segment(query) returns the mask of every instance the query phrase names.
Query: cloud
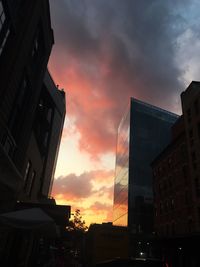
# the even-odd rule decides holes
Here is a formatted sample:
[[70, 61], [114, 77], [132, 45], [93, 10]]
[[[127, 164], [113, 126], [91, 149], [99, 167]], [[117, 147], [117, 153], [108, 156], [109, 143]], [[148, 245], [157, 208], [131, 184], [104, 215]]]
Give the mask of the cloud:
[[96, 202], [92, 205], [90, 206], [89, 210], [93, 212], [93, 213], [99, 215], [97, 214], [101, 215], [102, 213], [106, 215], [105, 216], [103, 220], [101, 221], [104, 222], [112, 222], [113, 216], [113, 207], [112, 205], [104, 204], [101, 203], [97, 201], [98, 202]]
[[60, 177], [55, 180], [54, 181], [53, 190], [52, 194], [54, 195], [61, 194], [67, 196], [69, 199], [84, 198], [88, 197], [92, 192], [92, 186], [91, 182], [90, 177], [88, 177], [86, 173], [83, 174], [77, 177], [75, 174], [71, 174], [65, 177]]
[[[87, 218], [91, 218], [90, 221], [90, 223], [94, 223], [98, 221], [100, 222], [98, 223], [107, 222], [112, 222], [113, 216], [113, 206], [110, 202], [110, 204], [104, 203], [97, 201], [91, 205], [91, 206], [86, 209], [83, 210], [83, 214], [87, 214]], [[100, 220], [96, 220], [93, 218], [98, 218], [99, 216]]]
[[[103, 170], [94, 170], [96, 171], [85, 172], [79, 175], [74, 174], [70, 174], [66, 176], [61, 176], [54, 180], [52, 195], [57, 199], [65, 199], [65, 201], [75, 201], [77, 202], [83, 199], [87, 199], [93, 195], [104, 196], [106, 195], [109, 200], [112, 196], [113, 184], [113, 171], [107, 170], [109, 171]], [[103, 182], [104, 186], [101, 185]], [[104, 185], [107, 184], [107, 186]]]
[[51, 12], [56, 44], [53, 51], [49, 66], [57, 82], [67, 90], [67, 113], [75, 118], [75, 124], [80, 135], [79, 148], [88, 152], [94, 158], [98, 159], [98, 156], [108, 152], [115, 152], [116, 132], [119, 122], [130, 96], [134, 96], [143, 100], [162, 107], [178, 111], [180, 107], [177, 104], [180, 92], [184, 89], [182, 79], [184, 71], [179, 65], [176, 58], [179, 47], [176, 39], [187, 30], [188, 25], [187, 20], [184, 16], [189, 6], [195, 1], [178, 1], [144, 0], [138, 1], [128, 0], [124, 1], [118, 0], [85, 1], [75, 0], [63, 0], [57, 1], [51, 0]]
[[89, 209], [96, 213], [96, 214], [104, 212], [105, 210], [109, 210], [113, 207], [111, 205], [105, 204], [102, 203], [97, 201], [97, 202], [94, 203], [94, 204], [89, 207]]
[[85, 172], [79, 175], [74, 174], [70, 174], [66, 176], [61, 176], [54, 180], [52, 195], [56, 200], [57, 204], [64, 204], [70, 205], [73, 213], [76, 209], [80, 209], [81, 213], [88, 226], [91, 223], [98, 222], [111, 221], [112, 217], [113, 197], [113, 171], [99, 170], [93, 170], [95, 171]]

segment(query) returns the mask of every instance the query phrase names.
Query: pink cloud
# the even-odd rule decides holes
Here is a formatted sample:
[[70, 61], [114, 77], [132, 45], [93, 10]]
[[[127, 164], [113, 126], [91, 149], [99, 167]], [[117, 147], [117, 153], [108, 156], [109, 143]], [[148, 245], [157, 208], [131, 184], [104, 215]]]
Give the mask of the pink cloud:
[[[129, 2], [124, 5], [124, 1], [103, 1], [85, 1], [77, 6], [74, 1], [59, 0], [59, 4], [55, 1], [51, 1], [52, 21], [56, 43], [50, 61], [49, 66], [56, 82], [67, 91], [67, 114], [76, 118], [76, 128], [80, 135], [79, 149], [90, 153], [92, 157], [98, 159], [98, 156], [108, 152], [115, 152], [116, 132], [120, 120], [131, 96], [165, 108], [174, 108], [182, 85], [180, 81], [181, 71], [174, 61], [176, 50], [173, 22], [177, 26], [177, 18], [171, 16], [171, 10], [175, 7], [167, 2], [157, 5], [151, 5], [151, 2], [143, 0], [137, 3], [137, 8]], [[138, 15], [137, 10], [147, 10], [142, 14]], [[120, 20], [122, 15], [127, 20]], [[140, 31], [136, 25], [140, 25]], [[120, 9], [121, 16], [118, 14]]]

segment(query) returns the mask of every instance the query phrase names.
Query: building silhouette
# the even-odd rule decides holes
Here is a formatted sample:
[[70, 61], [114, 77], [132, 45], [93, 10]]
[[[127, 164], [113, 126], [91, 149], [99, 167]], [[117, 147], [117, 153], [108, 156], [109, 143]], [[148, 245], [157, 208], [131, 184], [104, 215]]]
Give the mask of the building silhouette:
[[114, 198], [113, 221], [114, 225], [128, 226], [130, 233], [134, 236], [139, 236], [143, 237], [151, 235], [153, 231], [153, 198], [152, 177], [151, 162], [160, 151], [170, 142], [171, 130], [172, 124], [178, 119], [177, 115], [135, 99], [131, 97], [128, 109], [122, 119], [118, 129], [115, 178], [114, 191]]
[[[200, 163], [199, 144], [200, 146], [200, 82], [192, 81], [191, 83], [181, 95], [182, 109], [182, 114], [178, 121], [171, 127], [172, 137], [170, 144], [164, 148], [157, 156], [152, 163], [154, 192], [154, 200], [155, 214], [154, 218], [156, 234], [165, 250], [165, 257], [176, 266], [199, 266], [200, 263], [198, 247], [200, 230], [200, 181], [199, 177]], [[186, 265], [178, 265], [178, 262], [184, 263]], [[181, 255], [178, 251], [177, 248], [181, 249]]]
[[100, 224], [91, 224], [86, 234], [85, 247], [85, 260], [88, 266], [94, 266], [98, 263], [117, 258], [128, 258], [128, 251], [129, 241], [128, 232], [126, 227], [114, 226], [110, 223], [104, 223]]
[[191, 217], [192, 210], [191, 191], [189, 174], [188, 153], [186, 143], [186, 138], [183, 115], [182, 115], [172, 127], [172, 138], [170, 144], [164, 148], [162, 152], [156, 157], [152, 163], [153, 175], [154, 201], [154, 210], [155, 208], [154, 217], [155, 231], [158, 236], [163, 237], [169, 237], [182, 234], [191, 231], [192, 224]]
[[51, 27], [49, 0], [0, 0], [0, 237], [0, 266], [44, 266], [51, 260], [52, 252], [50, 248], [58, 242], [62, 242], [63, 234], [70, 217], [70, 206], [62, 205], [56, 205], [55, 200], [50, 197], [53, 180], [66, 110], [64, 91], [57, 88], [47, 68], [49, 58], [54, 41], [53, 31]]
[[0, 82], [0, 212], [10, 211], [15, 204], [16, 200], [29, 201], [33, 201], [37, 202], [49, 196], [52, 184], [53, 177], [65, 114], [65, 97], [64, 92], [58, 90], [47, 70], [47, 65], [54, 40], [50, 17], [49, 1], [32, 0], [28, 1], [0, 0], [0, 71], [1, 75]]
[[181, 95], [182, 107], [183, 114], [172, 128], [172, 138], [170, 144], [156, 157], [152, 163], [155, 196], [154, 199], [156, 212], [155, 215], [155, 223], [156, 231], [159, 236], [164, 236], [168, 237], [172, 236], [190, 234], [200, 232], [199, 216], [200, 214], [200, 182], [199, 177], [200, 161], [200, 157], [198, 148], [200, 143], [200, 82], [194, 82], [194, 80]]
[[26, 154], [27, 155], [26, 168], [23, 187], [20, 192], [19, 199], [22, 201], [45, 202], [48, 197], [50, 197], [58, 153], [64, 121], [65, 115], [65, 95], [64, 91], [60, 91], [55, 85], [48, 71], [46, 71], [37, 106], [34, 117], [33, 126]]

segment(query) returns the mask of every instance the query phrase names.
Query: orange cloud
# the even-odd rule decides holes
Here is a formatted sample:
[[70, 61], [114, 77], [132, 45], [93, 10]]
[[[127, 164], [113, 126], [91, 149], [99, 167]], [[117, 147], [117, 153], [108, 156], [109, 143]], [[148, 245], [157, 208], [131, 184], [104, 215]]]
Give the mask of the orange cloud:
[[[88, 224], [91, 222], [101, 222], [110, 220], [112, 216], [113, 196], [113, 171], [99, 170], [94, 171], [82, 173], [81, 175], [70, 174], [64, 177], [60, 177], [54, 180], [52, 195], [56, 200], [57, 204], [67, 204], [72, 206], [72, 211], [75, 211], [76, 208], [80, 209], [84, 219]], [[100, 204], [99, 199], [102, 199]]]
[[113, 207], [112, 203], [108, 204], [102, 203], [98, 201], [96, 201], [96, 202], [87, 208], [86, 209], [82, 209], [83, 215], [86, 219], [87, 225], [89, 225], [89, 223], [97, 223], [108, 222], [112, 222], [113, 216]]

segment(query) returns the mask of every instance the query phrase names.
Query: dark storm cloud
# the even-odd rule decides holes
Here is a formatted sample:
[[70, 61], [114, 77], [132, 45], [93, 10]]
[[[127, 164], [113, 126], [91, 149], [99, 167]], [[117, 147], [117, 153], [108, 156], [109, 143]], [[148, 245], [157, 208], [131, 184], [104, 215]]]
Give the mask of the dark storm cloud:
[[98, 40], [92, 36], [86, 25], [86, 20], [87, 6], [85, 6], [84, 1], [68, 1], [60, 0], [62, 1], [50, 0], [51, 6], [52, 21], [56, 42], [56, 43], [64, 48], [66, 48], [68, 52], [75, 53], [76, 56], [84, 55], [93, 53], [97, 49], [98, 45]]
[[[75, 53], [76, 56], [81, 56], [85, 59], [102, 53], [101, 46], [106, 37], [109, 46], [110, 65], [113, 77], [117, 74], [124, 77], [128, 84], [131, 92], [131, 86], [137, 85], [139, 90], [150, 99], [153, 96], [162, 100], [166, 95], [168, 100], [171, 97], [170, 92], [176, 91], [182, 87], [177, 80], [180, 75], [179, 67], [175, 65], [174, 60], [176, 49], [176, 42], [175, 38], [177, 33], [176, 26], [182, 24], [182, 17], [177, 15], [174, 10], [190, 1], [182, 1], [142, 0], [138, 1], [130, 0], [108, 0], [84, 1], [76, 0], [70, 1], [64, 0], [59, 1], [52, 0], [52, 15], [55, 22], [55, 27], [56, 42], [60, 42], [69, 49], [69, 52]], [[112, 85], [109, 79], [107, 86]], [[114, 90], [121, 90], [117, 88]]]
[[[68, 110], [76, 116], [78, 129], [81, 134], [80, 144], [82, 148], [88, 150], [89, 154], [102, 153], [111, 150], [114, 146], [115, 140], [113, 136], [123, 112], [128, 102], [128, 98], [132, 96], [167, 109], [176, 111], [180, 108], [176, 104], [179, 100], [179, 94], [184, 88], [180, 79], [183, 70], [177, 64], [176, 56], [177, 50], [177, 37], [187, 28], [187, 24], [182, 15], [183, 10], [185, 12], [192, 1], [171, 0], [166, 1], [160, 0], [89, 0], [51, 0], [51, 11], [56, 43], [51, 60], [51, 69], [60, 83], [69, 88], [69, 94], [74, 94], [75, 109]], [[101, 109], [94, 106], [93, 113], [85, 102], [96, 103], [103, 100], [106, 106]], [[76, 83], [69, 82], [76, 76]], [[88, 122], [82, 120], [83, 113]], [[102, 132], [102, 126], [112, 125], [109, 127], [104, 127]], [[94, 99], [90, 98], [93, 92]]]
[[[176, 38], [179, 30], [184, 27], [182, 16], [176, 14], [174, 8], [180, 8], [180, 1], [153, 1], [149, 0], [133, 1], [134, 0], [118, 1], [109, 1], [109, 6], [113, 6], [113, 11], [110, 17], [110, 27], [107, 29], [112, 29], [109, 42], [111, 48], [109, 52], [111, 53], [110, 68], [112, 73], [109, 77], [108, 85], [112, 85], [111, 80], [117, 77], [124, 81], [124, 89], [128, 91], [128, 94], [137, 94], [135, 91], [144, 98], [151, 102], [158, 103], [163, 106], [169, 106], [173, 92], [177, 94], [181, 87], [178, 79], [181, 74], [179, 68], [175, 63], [176, 43]], [[104, 11], [107, 7], [106, 1], [95, 1], [102, 4], [96, 8], [97, 20], [104, 21]], [[115, 90], [123, 92], [118, 88], [117, 84], [121, 85], [118, 80], [115, 84]], [[181, 4], [187, 3], [182, 1]]]

